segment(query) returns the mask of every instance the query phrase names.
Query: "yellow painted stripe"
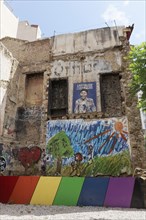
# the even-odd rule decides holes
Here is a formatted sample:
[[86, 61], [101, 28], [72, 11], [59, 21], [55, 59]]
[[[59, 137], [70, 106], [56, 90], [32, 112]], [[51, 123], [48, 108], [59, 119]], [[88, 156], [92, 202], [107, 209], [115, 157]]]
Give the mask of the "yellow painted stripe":
[[40, 177], [39, 181], [37, 185], [31, 200], [30, 203], [31, 204], [50, 205], [52, 205], [53, 201], [57, 191], [59, 185], [62, 177]]

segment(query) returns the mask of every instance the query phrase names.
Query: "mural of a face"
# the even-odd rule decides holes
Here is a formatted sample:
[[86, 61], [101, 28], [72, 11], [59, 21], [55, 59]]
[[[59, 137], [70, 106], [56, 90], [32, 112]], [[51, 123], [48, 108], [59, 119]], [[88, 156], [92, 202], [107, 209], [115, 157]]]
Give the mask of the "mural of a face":
[[88, 113], [97, 111], [96, 110], [96, 82], [87, 82], [85, 83], [76, 83], [74, 84], [73, 101], [73, 112], [77, 114], [84, 113]]
[[86, 99], [86, 98], [88, 94], [89, 93], [85, 90], [81, 90], [80, 95], [82, 100]]

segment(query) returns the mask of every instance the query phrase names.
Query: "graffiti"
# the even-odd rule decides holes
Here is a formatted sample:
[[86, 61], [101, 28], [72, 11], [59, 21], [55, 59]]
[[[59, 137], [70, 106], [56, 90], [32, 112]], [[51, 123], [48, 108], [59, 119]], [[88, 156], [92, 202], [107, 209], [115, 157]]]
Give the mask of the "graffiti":
[[101, 73], [104, 73], [112, 71], [112, 69], [111, 64], [106, 60], [97, 58], [99, 59], [97, 61], [96, 59], [93, 63], [93, 67], [94, 71], [96, 71], [97, 73], [97, 71]]
[[46, 174], [46, 170], [47, 166], [52, 165], [51, 163], [52, 159], [52, 155], [46, 153], [45, 149], [43, 149], [42, 152], [41, 168], [42, 174], [45, 175]]
[[90, 64], [85, 64], [84, 67], [84, 72], [87, 73], [92, 71], [92, 65]]
[[[99, 57], [97, 57], [93, 60], [90, 56], [90, 58], [89, 60], [87, 56], [86, 59], [87, 60], [81, 62], [79, 61], [69, 61], [65, 62], [61, 60], [57, 61], [54, 61], [51, 69], [51, 73], [55, 78], [61, 76], [68, 76], [68, 74], [74, 75], [78, 75], [81, 74], [81, 67], [82, 65], [83, 69], [82, 73], [85, 74], [98, 73], [96, 72], [105, 73], [112, 72], [112, 68], [110, 63], [109, 60], [103, 59]], [[114, 57], [113, 59], [115, 59]], [[49, 74], [49, 71], [48, 72]]]
[[19, 107], [17, 110], [17, 119], [22, 120], [26, 120], [35, 119], [36, 121], [36, 118], [41, 118], [42, 114], [42, 108], [38, 106], [34, 106], [32, 107]]
[[12, 160], [12, 155], [13, 157], [12, 152], [11, 145], [7, 144], [1, 144], [0, 147], [0, 156], [4, 157], [6, 162], [7, 166], [12, 166], [12, 162], [11, 164]]
[[6, 166], [6, 161], [4, 157], [0, 156], [0, 172], [3, 172], [5, 170]]
[[23, 147], [15, 145], [15, 143], [9, 144], [11, 143], [7, 144], [6, 143], [4, 144], [0, 144], [0, 172], [2, 172], [4, 171], [6, 175], [10, 175], [14, 170], [15, 173], [16, 166], [20, 166], [20, 162], [25, 169], [26, 172], [28, 168], [32, 168], [32, 172], [37, 168], [35, 165], [40, 159], [42, 154], [42, 150], [39, 147], [32, 144], [27, 147]]
[[1, 142], [0, 144], [0, 157], [2, 154], [3, 148], [3, 144]]
[[49, 157], [49, 163], [45, 165], [45, 170], [48, 175], [79, 176], [95, 176], [99, 173], [106, 175], [120, 175], [120, 173], [125, 172], [130, 173], [131, 169], [130, 156], [128, 135], [127, 120], [124, 116], [123, 118], [117, 119], [116, 118], [105, 120], [98, 120], [86, 121], [79, 119], [80, 120], [49, 121], [47, 125], [46, 152]]
[[[113, 71], [111, 64], [109, 61], [109, 58], [104, 59], [99, 56], [98, 56], [93, 59], [93, 57], [89, 57], [87, 56], [84, 61], [82, 59], [77, 61], [68, 61], [64, 62], [63, 60], [58, 60], [53, 62], [51, 69], [51, 74], [53, 78], [56, 78], [61, 76], [64, 77], [68, 76], [68, 74], [75, 76], [75, 75], [78, 76], [82, 73], [85, 74], [104, 73], [108, 73]], [[117, 57], [120, 57], [118, 56], [116, 57], [112, 57], [115, 61], [117, 64]], [[50, 71], [47, 71], [48, 74], [50, 74]]]
[[60, 76], [63, 71], [63, 67], [60, 62], [59, 64], [58, 62], [58, 66], [55, 68], [54, 73], [56, 76]]
[[23, 148], [19, 149], [18, 154], [18, 159], [25, 168], [28, 168], [32, 166], [39, 161], [42, 152], [40, 148], [36, 146], [34, 146], [29, 148], [27, 147], [21, 147]]
[[88, 83], [75, 83], [74, 86], [73, 106], [73, 112], [76, 113], [80, 113], [95, 112], [96, 110], [96, 82], [92, 82]]
[[7, 116], [6, 121], [5, 119], [4, 132], [4, 136], [8, 136], [15, 137], [15, 119], [11, 117]]
[[75, 65], [74, 63], [72, 67], [73, 75], [77, 74], [75, 75], [79, 75], [81, 72], [81, 68], [79, 64], [75, 63]]

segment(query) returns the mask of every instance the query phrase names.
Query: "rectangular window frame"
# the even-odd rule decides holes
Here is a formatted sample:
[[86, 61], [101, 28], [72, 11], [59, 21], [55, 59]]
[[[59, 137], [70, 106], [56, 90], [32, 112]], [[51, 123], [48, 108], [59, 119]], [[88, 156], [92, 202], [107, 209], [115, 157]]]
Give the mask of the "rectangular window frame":
[[[106, 112], [106, 108], [104, 98], [104, 93], [102, 87], [103, 83], [102, 85], [102, 80], [104, 76], [116, 76], [114, 75], [119, 76], [120, 89], [121, 87], [120, 78], [121, 80], [120, 72], [112, 72], [110, 73], [104, 73], [100, 74], [100, 88], [101, 102], [101, 112], [102, 110], [103, 114], [106, 114], [110, 115], [108, 117], [120, 117], [122, 116], [122, 112], [116, 115], [117, 114], [113, 115], [113, 113], [111, 116], [111, 114]], [[121, 96], [119, 97], [121, 100], [121, 108], [122, 106], [122, 98]]]
[[[40, 71], [42, 72], [34, 72], [25, 74], [25, 85], [24, 100], [25, 106], [31, 107], [32, 106], [42, 106], [43, 102], [43, 90], [44, 76], [44, 72]], [[27, 101], [29, 100], [27, 96], [28, 92], [28, 85], [29, 83], [31, 78], [32, 78], [34, 77], [38, 77], [42, 78], [42, 98], [40, 102], [40, 104], [34, 103], [36, 104], [32, 104]]]
[[[48, 96], [48, 114], [49, 118], [56, 118], [60, 117], [59, 118], [64, 116], [68, 114], [68, 78], [54, 79], [55, 78], [49, 80]], [[53, 107], [53, 99], [52, 101], [53, 97], [52, 93], [53, 91], [53, 82], [62, 82], [60, 81], [65, 81], [66, 85], [66, 90], [65, 94], [66, 102], [66, 107], [62, 107], [58, 108], [57, 106], [57, 108]]]

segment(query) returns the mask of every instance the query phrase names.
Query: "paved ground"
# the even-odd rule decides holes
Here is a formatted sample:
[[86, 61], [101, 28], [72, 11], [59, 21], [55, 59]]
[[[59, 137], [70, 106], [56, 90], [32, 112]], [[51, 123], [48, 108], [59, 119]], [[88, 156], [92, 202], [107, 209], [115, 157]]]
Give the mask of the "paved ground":
[[130, 209], [110, 208], [88, 207], [76, 207], [54, 206], [43, 206], [21, 205], [8, 205], [0, 204], [0, 220], [146, 220], [146, 210], [142, 209]]

